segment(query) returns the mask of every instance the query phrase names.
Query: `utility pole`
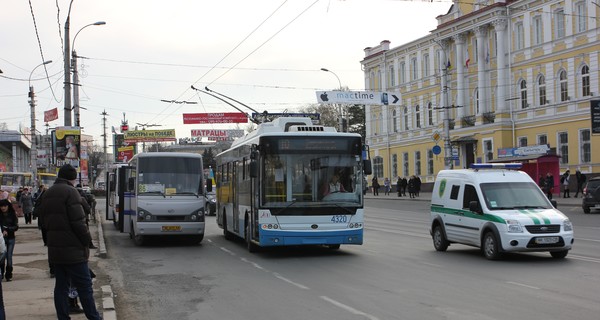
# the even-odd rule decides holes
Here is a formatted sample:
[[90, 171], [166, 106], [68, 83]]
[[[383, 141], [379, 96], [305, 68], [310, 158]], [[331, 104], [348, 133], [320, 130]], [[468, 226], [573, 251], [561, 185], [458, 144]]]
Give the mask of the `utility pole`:
[[[64, 126], [71, 126], [72, 123], [71, 118], [71, 92], [70, 73], [71, 69], [70, 60], [70, 38], [69, 34], [70, 22], [70, 18], [71, 17], [67, 16], [64, 29], [65, 29], [64, 50], [64, 114]], [[70, 7], [69, 12], [70, 14]]]
[[442, 83], [443, 91], [442, 89], [443, 97], [444, 119], [443, 123], [444, 127], [444, 159], [445, 169], [452, 169], [452, 153], [450, 141], [449, 115], [449, 108], [450, 110], [448, 95], [448, 83], [447, 79], [448, 73], [448, 68], [444, 66], [443, 72]]
[[105, 188], [108, 188], [108, 171], [109, 173], [108, 167], [108, 163], [107, 142], [107, 134], [106, 129], [107, 131], [106, 120], [106, 116], [108, 115], [105, 110], [100, 114], [103, 116], [103, 144], [104, 158], [105, 182]]
[[72, 52], [72, 60], [73, 73], [72, 77], [73, 81], [73, 98], [74, 106], [73, 104], [74, 118], [74, 123], [75, 127], [80, 127], [80, 117], [79, 94], [79, 84], [77, 66], [77, 55], [75, 49]]
[[33, 176], [33, 184], [35, 187], [37, 180], [36, 182], [37, 174], [37, 149], [36, 136], [35, 132], [36, 130], [35, 121], [36, 121], [35, 116], [35, 105], [36, 107], [35, 95], [33, 86], [30, 85], [29, 90], [29, 96], [30, 100], [29, 101], [31, 109], [31, 143], [32, 143], [31, 147], [30, 156], [31, 168]]

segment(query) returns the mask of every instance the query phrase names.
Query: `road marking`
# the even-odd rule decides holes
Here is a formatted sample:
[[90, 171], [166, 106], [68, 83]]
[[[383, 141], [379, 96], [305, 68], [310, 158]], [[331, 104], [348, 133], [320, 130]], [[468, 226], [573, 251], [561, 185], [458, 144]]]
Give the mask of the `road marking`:
[[320, 296], [320, 298], [332, 304], [352, 313], [357, 315], [361, 315], [364, 316], [369, 319], [374, 320], [379, 320], [377, 317], [355, 309], [349, 306], [325, 296]]
[[600, 259], [591, 257], [582, 256], [578, 255], [573, 255], [572, 254], [568, 255], [568, 258], [571, 259], [579, 260], [589, 262], [600, 263]]
[[587, 241], [596, 242], [600, 242], [600, 240], [593, 239], [583, 238], [576, 238], [577, 241]]
[[506, 283], [511, 284], [524, 287], [537, 290], [541, 290], [541, 288], [528, 285], [516, 282], [509, 281]]
[[221, 250], [233, 256], [235, 256], [237, 255], [233, 252], [224, 247], [220, 247]]
[[263, 267], [256, 263], [248, 260], [245, 258], [240, 258], [242, 261], [253, 265], [255, 268], [265, 271], [267, 270], [263, 268]]
[[277, 278], [295, 286], [302, 289], [309, 290], [309, 288], [301, 284], [297, 283], [282, 276], [277, 273], [273, 273], [273, 275]]

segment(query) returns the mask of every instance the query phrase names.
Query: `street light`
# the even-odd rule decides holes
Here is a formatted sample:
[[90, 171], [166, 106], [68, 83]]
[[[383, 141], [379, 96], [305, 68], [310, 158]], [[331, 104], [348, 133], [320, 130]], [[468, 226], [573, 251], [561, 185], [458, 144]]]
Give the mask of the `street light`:
[[[345, 131], [343, 129], [343, 124], [342, 105], [340, 104], [338, 104], [339, 120], [338, 127], [339, 125], [339, 131], [341, 132]], [[342, 87], [340, 79], [335, 72], [331, 71], [326, 68], [321, 68], [320, 70], [322, 71], [331, 73], [337, 78], [339, 86], [339, 89], [341, 92], [342, 88]]]
[[31, 142], [32, 144], [30, 152], [30, 160], [32, 172], [33, 179], [33, 183], [36, 184], [37, 164], [37, 151], [36, 136], [35, 132], [36, 130], [35, 123], [36, 119], [35, 114], [35, 95], [33, 86], [31, 84], [31, 78], [35, 70], [39, 67], [47, 64], [52, 63], [52, 60], [48, 60], [36, 66], [31, 72], [28, 80], [29, 88], [29, 93], [28, 95], [30, 99], [31, 115]]
[[104, 25], [107, 23], [103, 21], [100, 21], [87, 25], [83, 27], [78, 31], [73, 39], [72, 46], [72, 56], [71, 61], [72, 59], [73, 73], [73, 82], [72, 80], [73, 88], [73, 93], [74, 105], [73, 107], [75, 119], [75, 126], [78, 127], [80, 126], [80, 117], [79, 94], [79, 87], [77, 65], [77, 56], [75, 48], [75, 42], [78, 35], [82, 30], [90, 26], [95, 26]]

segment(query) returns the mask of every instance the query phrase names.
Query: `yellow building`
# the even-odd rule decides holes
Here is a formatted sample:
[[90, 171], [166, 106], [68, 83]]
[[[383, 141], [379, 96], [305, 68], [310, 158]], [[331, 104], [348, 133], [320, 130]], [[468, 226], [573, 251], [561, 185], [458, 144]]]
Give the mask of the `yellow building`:
[[433, 182], [438, 171], [445, 168], [462, 168], [474, 163], [496, 161], [507, 152], [519, 147], [549, 146], [549, 153], [559, 155], [560, 174], [569, 168], [573, 174], [577, 168], [587, 175], [600, 173], [600, 153], [592, 151], [600, 146], [600, 109], [596, 120], [597, 126], [592, 125], [592, 103], [600, 99], [599, 68], [600, 34], [600, 7], [590, 0], [484, 1], [455, 2], [447, 13], [437, 17], [438, 25], [430, 34], [409, 43], [390, 48], [390, 41], [382, 41], [378, 46], [366, 48], [362, 64], [367, 90], [401, 92], [401, 105], [366, 105], [366, 140], [370, 147], [375, 176], [382, 179], [419, 175], [424, 183]]

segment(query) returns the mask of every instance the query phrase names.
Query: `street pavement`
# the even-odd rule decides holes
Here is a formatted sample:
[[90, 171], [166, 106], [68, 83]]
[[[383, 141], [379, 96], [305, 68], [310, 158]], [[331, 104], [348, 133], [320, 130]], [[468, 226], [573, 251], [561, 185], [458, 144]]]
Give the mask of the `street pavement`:
[[[2, 281], [3, 296], [7, 319], [31, 320], [36, 319], [56, 319], [53, 297], [54, 283], [54, 278], [50, 278], [47, 256], [47, 248], [43, 244], [41, 233], [37, 227], [37, 220], [33, 220], [33, 224], [25, 224], [24, 217], [19, 217], [19, 229], [16, 233], [16, 242], [13, 257], [13, 277], [11, 282]], [[109, 280], [105, 279], [99, 280], [94, 278], [94, 294], [97, 307], [105, 320], [111, 320], [116, 319], [116, 313], [114, 309], [114, 302], [110, 285], [100, 285], [100, 283], [108, 284]], [[106, 248], [102, 234], [101, 223], [96, 224], [90, 221], [90, 230], [94, 243], [99, 249], [90, 249], [90, 267], [99, 275], [104, 273], [99, 270], [95, 269], [98, 260], [106, 256]], [[85, 314], [73, 314], [70, 319], [86, 319]]]

